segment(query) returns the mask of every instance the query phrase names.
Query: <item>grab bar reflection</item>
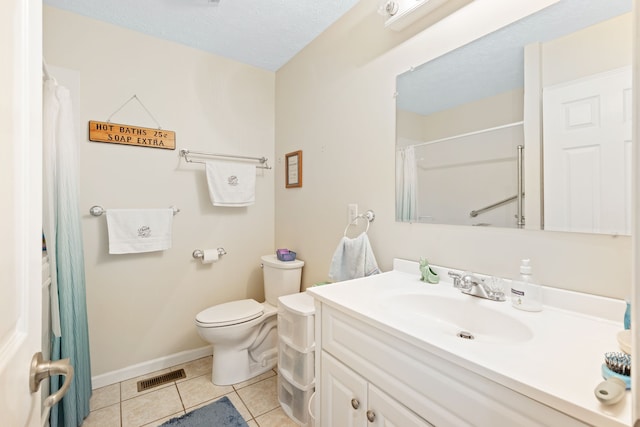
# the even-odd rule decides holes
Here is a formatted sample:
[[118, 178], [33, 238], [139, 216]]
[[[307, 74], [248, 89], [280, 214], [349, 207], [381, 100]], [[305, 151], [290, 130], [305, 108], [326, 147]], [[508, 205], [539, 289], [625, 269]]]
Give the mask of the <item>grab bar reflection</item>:
[[476, 217], [480, 214], [481, 214], [485, 212], [509, 203], [518, 199], [517, 195], [510, 197], [482, 208], [477, 210], [472, 210], [469, 214], [470, 217]]
[[524, 145], [517, 145], [517, 193], [516, 195], [497, 202], [476, 210], [472, 210], [469, 214], [470, 217], [476, 217], [480, 214], [517, 200], [517, 210], [516, 217], [517, 221], [516, 224], [518, 228], [523, 228], [525, 224], [525, 219], [523, 213], [523, 204], [525, 193], [524, 194], [523, 177], [523, 159]]

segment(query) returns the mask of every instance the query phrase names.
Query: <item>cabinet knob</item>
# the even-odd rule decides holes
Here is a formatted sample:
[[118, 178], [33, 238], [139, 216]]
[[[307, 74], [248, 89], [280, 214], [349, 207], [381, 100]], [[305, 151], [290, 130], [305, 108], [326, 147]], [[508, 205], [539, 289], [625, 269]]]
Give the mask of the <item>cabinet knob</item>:
[[360, 404], [358, 400], [354, 398], [352, 399], [351, 400], [351, 404], [353, 408], [357, 410], [359, 408]]
[[374, 422], [376, 417], [374, 412], [372, 410], [368, 410], [366, 413], [367, 418], [369, 422]]

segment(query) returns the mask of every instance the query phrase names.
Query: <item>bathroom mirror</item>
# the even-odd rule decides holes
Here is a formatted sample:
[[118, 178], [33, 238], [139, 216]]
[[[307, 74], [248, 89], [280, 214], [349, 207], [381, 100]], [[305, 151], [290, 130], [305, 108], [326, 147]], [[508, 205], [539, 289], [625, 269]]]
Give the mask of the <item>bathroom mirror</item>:
[[631, 24], [632, 0], [562, 0], [557, 3], [407, 72], [397, 76], [396, 141], [396, 221], [504, 227], [615, 234], [630, 234], [631, 218]]

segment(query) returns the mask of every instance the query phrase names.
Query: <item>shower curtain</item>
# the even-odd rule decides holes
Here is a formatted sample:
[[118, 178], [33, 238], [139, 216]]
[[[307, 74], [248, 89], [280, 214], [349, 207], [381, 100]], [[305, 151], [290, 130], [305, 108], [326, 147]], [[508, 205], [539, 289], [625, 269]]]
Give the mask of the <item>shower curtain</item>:
[[[78, 202], [78, 149], [75, 138], [70, 93], [47, 75], [43, 88], [43, 230], [52, 267], [51, 301], [52, 339], [51, 360], [69, 358], [74, 370], [74, 376], [69, 390], [60, 402], [50, 410], [50, 426], [78, 427], [89, 414], [89, 401], [91, 394], [91, 380], [82, 235]], [[51, 376], [50, 393], [56, 392], [61, 386], [64, 378], [60, 376]]]
[[417, 170], [415, 156], [415, 149], [413, 145], [402, 148], [399, 148], [396, 153], [396, 220], [404, 222], [415, 222], [417, 218]]

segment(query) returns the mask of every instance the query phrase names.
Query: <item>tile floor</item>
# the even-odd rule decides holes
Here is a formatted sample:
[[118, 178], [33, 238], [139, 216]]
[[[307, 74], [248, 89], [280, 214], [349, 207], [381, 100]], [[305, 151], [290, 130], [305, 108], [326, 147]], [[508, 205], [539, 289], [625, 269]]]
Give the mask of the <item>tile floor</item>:
[[[228, 397], [250, 427], [294, 427], [298, 426], [280, 408], [277, 395], [277, 372], [273, 370], [245, 382], [229, 386], [216, 386], [211, 381], [212, 356], [194, 361], [94, 390], [90, 403], [91, 409], [90, 416], [83, 422], [83, 427], [152, 427], [157, 426], [170, 419], [212, 402], [224, 396]], [[186, 378], [169, 383], [141, 392], [137, 392], [137, 381], [175, 370], [185, 368]]]

